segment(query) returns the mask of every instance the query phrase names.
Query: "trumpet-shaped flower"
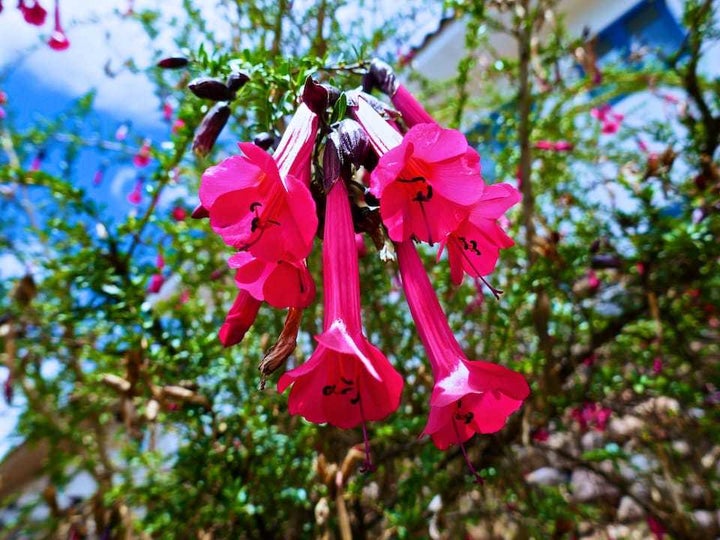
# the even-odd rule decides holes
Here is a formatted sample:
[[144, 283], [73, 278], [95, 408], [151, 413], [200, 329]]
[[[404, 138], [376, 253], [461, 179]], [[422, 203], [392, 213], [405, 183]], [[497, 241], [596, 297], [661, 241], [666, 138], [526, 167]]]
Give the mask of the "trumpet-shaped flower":
[[396, 131], [360, 97], [354, 110], [356, 118], [366, 131], [373, 147], [380, 157], [378, 164], [371, 174], [370, 192], [380, 199], [380, 212], [391, 239], [401, 241], [415, 238], [432, 244], [454, 230], [465, 217], [469, 207], [480, 199], [485, 186], [480, 174], [479, 155], [468, 144], [463, 134], [456, 130], [444, 129], [434, 123], [415, 124], [403, 137]]
[[273, 156], [251, 143], [240, 143], [242, 155], [230, 157], [219, 164], [206, 170], [203, 175], [199, 193], [202, 206], [208, 211], [212, 228], [230, 245], [242, 251], [247, 251], [267, 261], [302, 259], [308, 255], [318, 224], [313, 200], [309, 190], [310, 160], [317, 124], [317, 116], [302, 103]]
[[257, 316], [260, 306], [262, 302], [253, 297], [248, 291], [240, 290], [224, 322], [219, 331], [219, 338], [224, 347], [229, 347], [238, 343], [243, 339], [246, 333], [253, 324]]
[[286, 308], [290, 307], [303, 308], [308, 306], [315, 297], [315, 286], [311, 275], [304, 260], [286, 260], [268, 261], [256, 257], [250, 253], [241, 251], [232, 256], [228, 262], [229, 266], [236, 269], [235, 282], [240, 289], [246, 291], [257, 300], [264, 301], [276, 308]]
[[501, 228], [497, 220], [512, 206], [520, 200], [520, 193], [512, 186], [503, 183], [486, 186], [481, 198], [472, 208], [467, 218], [461, 222], [457, 228], [442, 240], [439, 253], [447, 246], [452, 281], [456, 284], [460, 283], [465, 272], [472, 277], [479, 277], [492, 273], [499, 257], [499, 250], [513, 246], [514, 242]]
[[310, 421], [320, 423], [326, 422], [341, 428], [352, 428], [367, 421], [383, 419], [398, 407], [403, 384], [401, 376], [396, 372], [382, 352], [368, 342], [362, 332], [360, 314], [360, 296], [357, 252], [347, 193], [344, 183], [341, 179], [335, 183], [328, 193], [323, 248], [323, 261], [325, 304], [323, 333], [317, 336], [318, 346], [309, 360], [300, 366], [283, 374], [278, 383], [280, 393], [292, 384], [289, 400], [290, 414], [298, 414]]
[[412, 241], [397, 243], [396, 248], [402, 282], [409, 307], [430, 362], [435, 381], [430, 401], [430, 415], [423, 434], [430, 435], [435, 445], [442, 450], [453, 444], [462, 444], [476, 433], [491, 433], [503, 428], [509, 415], [518, 409], [529, 394], [529, 386], [521, 374], [499, 365], [484, 361], [471, 361], [466, 358], [450, 328]]

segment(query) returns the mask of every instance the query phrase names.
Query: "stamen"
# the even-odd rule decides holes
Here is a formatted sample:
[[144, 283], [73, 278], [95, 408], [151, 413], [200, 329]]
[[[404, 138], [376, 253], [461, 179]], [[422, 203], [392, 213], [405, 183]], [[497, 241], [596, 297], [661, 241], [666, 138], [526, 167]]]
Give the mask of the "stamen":
[[[360, 472], [365, 473], [370, 473], [375, 471], [376, 469], [375, 465], [372, 462], [370, 451], [370, 443], [369, 438], [367, 432], [366, 423], [364, 419], [362, 422], [362, 427], [364, 443], [365, 459], [363, 463], [360, 468]], [[361, 416], [362, 414], [362, 408], [361, 410]]]
[[455, 237], [451, 235], [450, 238], [453, 241], [462, 243], [462, 247], [461, 252], [465, 260], [477, 275], [475, 280], [479, 279], [490, 291], [497, 300], [499, 300], [504, 291], [496, 288], [489, 284], [489, 283], [479, 272], [467, 254], [467, 251], [473, 251], [480, 255], [480, 253], [477, 247], [477, 241], [471, 240], [469, 244], [464, 237]]
[[475, 483], [482, 485], [484, 484], [484, 481], [471, 462], [468, 455], [464, 444], [461, 440], [457, 425], [455, 421], [452, 422], [457, 439], [457, 440], [462, 452], [468, 468], [475, 479]]

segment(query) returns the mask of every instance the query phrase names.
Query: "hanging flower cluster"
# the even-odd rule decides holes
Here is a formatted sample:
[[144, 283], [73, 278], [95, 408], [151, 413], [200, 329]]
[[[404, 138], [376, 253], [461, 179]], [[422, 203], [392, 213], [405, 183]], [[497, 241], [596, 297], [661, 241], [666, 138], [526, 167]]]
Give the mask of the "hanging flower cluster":
[[[278, 391], [289, 390], [289, 411], [310, 421], [345, 428], [362, 426], [366, 445], [366, 467], [370, 467], [366, 422], [385, 418], [399, 407], [404, 379], [362, 331], [357, 231], [369, 234], [384, 259], [397, 258], [402, 287], [434, 375], [429, 418], [424, 431], [440, 449], [463, 443], [476, 434], [497, 432], [528, 395], [529, 386], [521, 374], [491, 362], [468, 359], [453, 334], [416, 249], [416, 243], [439, 244], [439, 257], [446, 249], [453, 283], [459, 284], [466, 274], [482, 281], [496, 266], [500, 250], [514, 245], [497, 221], [520, 197], [518, 190], [507, 184], [485, 185], [480, 172], [480, 158], [461, 132], [440, 127], [383, 62], [373, 61], [363, 81], [364, 89], [344, 93], [346, 117], [329, 126], [326, 117], [340, 95], [336, 89], [307, 80], [299, 106], [272, 155], [264, 138], [239, 145], [240, 152], [204, 172], [199, 193], [201, 204], [192, 217], [208, 217], [212, 229], [236, 252], [228, 260], [240, 292], [218, 334], [225, 347], [238, 343], [252, 325], [262, 303], [290, 310], [282, 336], [260, 365], [264, 377], [279, 367], [294, 350], [301, 310], [313, 301], [316, 288], [306, 262], [316, 235], [322, 238], [324, 321], [314, 354], [304, 363], [280, 376]], [[376, 87], [389, 96], [397, 111], [369, 94]], [[313, 162], [313, 156], [322, 155], [322, 165]]]

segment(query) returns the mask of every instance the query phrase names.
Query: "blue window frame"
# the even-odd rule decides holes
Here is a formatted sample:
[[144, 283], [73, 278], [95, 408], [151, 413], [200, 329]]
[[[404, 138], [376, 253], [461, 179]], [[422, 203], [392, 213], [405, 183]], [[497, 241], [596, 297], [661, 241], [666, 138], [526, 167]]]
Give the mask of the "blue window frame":
[[611, 24], [598, 33], [596, 39], [596, 52], [599, 64], [623, 62], [631, 62], [631, 53], [642, 48], [646, 48], [645, 57], [650, 59], [655, 58], [662, 60], [676, 52], [682, 45], [686, 37], [686, 33], [670, 11], [665, 0], [643, 0], [629, 10]]

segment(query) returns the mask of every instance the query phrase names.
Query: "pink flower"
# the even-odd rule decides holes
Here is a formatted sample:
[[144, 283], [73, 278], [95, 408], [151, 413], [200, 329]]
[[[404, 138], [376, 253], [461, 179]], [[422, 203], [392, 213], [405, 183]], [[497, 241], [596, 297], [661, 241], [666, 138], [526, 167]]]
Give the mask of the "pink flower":
[[315, 286], [304, 260], [287, 260], [281, 259], [269, 261], [259, 258], [246, 251], [240, 251], [231, 257], [228, 262], [229, 266], [237, 269], [235, 279], [237, 286], [241, 289], [246, 291], [258, 300], [265, 301], [272, 306], [278, 308], [294, 307], [299, 308], [307, 307], [315, 297]]
[[179, 133], [185, 128], [186, 124], [183, 119], [176, 119], [172, 125], [171, 130], [172, 134], [177, 134]]
[[22, 0], [17, 4], [22, 14], [25, 21], [31, 25], [40, 26], [44, 25], [47, 16], [47, 12], [40, 4], [37, 0], [33, 0], [31, 5], [26, 5], [24, 0]]
[[460, 223], [461, 224], [441, 241], [438, 257], [447, 246], [452, 282], [460, 285], [465, 273], [473, 277], [485, 276], [493, 271], [499, 257], [500, 249], [512, 247], [515, 243], [503, 230], [498, 223], [498, 219], [512, 206], [520, 200], [520, 193], [510, 185], [502, 183], [486, 186], [481, 198], [472, 206], [469, 216]]
[[155, 273], [151, 278], [148, 288], [148, 293], [158, 293], [161, 289], [165, 281], [164, 276], [160, 273]]
[[588, 286], [591, 293], [593, 294], [597, 292], [600, 286], [601, 282], [596, 272], [592, 269], [590, 269], [587, 274]]
[[534, 143], [534, 148], [541, 150], [551, 151], [556, 152], [561, 152], [572, 151], [574, 148], [574, 144], [568, 141], [563, 140], [557, 141], [543, 140], [539, 140]]
[[582, 431], [592, 428], [597, 431], [604, 432], [607, 426], [607, 423], [611, 415], [611, 411], [608, 407], [603, 407], [598, 403], [592, 403], [588, 402], [581, 407], [577, 407], [572, 410], [570, 414], [571, 418], [577, 421]]
[[133, 189], [127, 198], [128, 202], [134, 205], [138, 205], [142, 200], [142, 190], [143, 180], [142, 178], [138, 178]]
[[657, 540], [663, 540], [665, 535], [666, 531], [665, 527], [652, 515], [647, 515], [647, 523], [650, 530], [653, 534]]
[[469, 146], [463, 134], [455, 130], [444, 129], [433, 123], [415, 124], [403, 138], [362, 98], [358, 98], [354, 114], [367, 133], [373, 147], [380, 158], [371, 176], [370, 192], [380, 199], [380, 213], [391, 239], [399, 241], [415, 238], [432, 244], [456, 228], [467, 213], [467, 207], [475, 203], [482, 195], [484, 184], [480, 175], [479, 154]]
[[395, 244], [403, 286], [409, 307], [429, 359], [435, 381], [430, 403], [430, 415], [423, 434], [430, 435], [435, 445], [442, 450], [453, 444], [462, 444], [476, 433], [492, 433], [501, 429], [505, 424], [509, 415], [518, 409], [529, 394], [529, 386], [521, 374], [499, 365], [485, 361], [471, 361], [466, 358], [450, 328], [412, 241]]
[[54, 21], [54, 29], [47, 44], [54, 50], [59, 51], [65, 50], [70, 46], [70, 42], [67, 37], [64, 30], [61, 25], [60, 16], [59, 0], [55, 0]]
[[228, 158], [216, 166], [208, 168], [203, 175], [199, 193], [202, 206], [209, 212], [211, 226], [227, 244], [268, 261], [275, 261], [283, 259], [296, 260], [306, 257], [310, 251], [318, 223], [313, 200], [309, 190], [310, 160], [317, 124], [317, 117], [306, 105], [301, 104], [273, 156], [251, 143], [240, 143], [241, 155]]
[[592, 116], [601, 122], [601, 132], [604, 134], [615, 134], [619, 129], [624, 116], [624, 115], [614, 112], [609, 104], [605, 104], [598, 108], [594, 108], [590, 111]]
[[120, 142], [124, 141], [127, 137], [129, 130], [129, 125], [126, 123], [122, 123], [117, 128], [114, 136], [116, 140]]
[[357, 252], [346, 188], [343, 181], [339, 179], [328, 192], [323, 248], [323, 264], [325, 301], [323, 333], [317, 336], [318, 346], [309, 360], [300, 366], [282, 375], [278, 382], [278, 391], [282, 392], [292, 384], [289, 400], [290, 414], [299, 414], [309, 421], [319, 423], [326, 422], [341, 428], [351, 428], [365, 422], [384, 418], [398, 407], [404, 381], [380, 350], [370, 344], [362, 332], [360, 316], [360, 289]]
[[659, 375], [662, 373], [663, 367], [663, 360], [661, 356], [656, 356], [653, 361], [653, 363], [652, 370], [654, 375]]
[[180, 206], [175, 206], [177, 207], [174, 207], [171, 214], [173, 219], [178, 222], [184, 221], [187, 217], [188, 213], [186, 209], [184, 207]]
[[253, 325], [262, 302], [254, 297], [246, 291], [240, 290], [237, 297], [229, 311], [225, 320], [219, 331], [219, 338], [224, 347], [229, 347], [241, 342], [249, 328]]
[[151, 155], [151, 148], [150, 141], [146, 139], [143, 143], [141, 147], [138, 151], [133, 158], [133, 163], [136, 167], [140, 168], [145, 167], [150, 163]]
[[170, 121], [172, 118], [173, 112], [173, 108], [171, 103], [167, 101], [164, 101], [162, 107], [163, 115], [163, 119], [166, 121]]

